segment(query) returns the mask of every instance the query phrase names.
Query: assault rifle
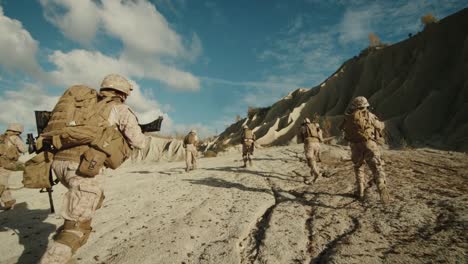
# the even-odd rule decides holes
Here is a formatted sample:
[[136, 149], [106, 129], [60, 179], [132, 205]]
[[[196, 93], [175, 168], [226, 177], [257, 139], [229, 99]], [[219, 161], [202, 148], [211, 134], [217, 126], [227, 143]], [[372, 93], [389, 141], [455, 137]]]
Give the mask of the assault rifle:
[[[42, 148], [38, 149], [36, 144], [36, 140], [41, 134], [47, 125], [49, 120], [51, 116], [51, 111], [35, 111], [36, 126], [38, 135], [35, 139], [32, 133], [28, 133], [27, 138], [28, 150], [29, 154], [36, 153], [44, 152], [45, 156], [46, 162], [50, 162], [49, 158], [49, 154], [52, 150], [51, 142], [43, 141]], [[52, 187], [58, 183], [58, 179], [54, 180], [53, 179], [52, 173], [53, 172], [49, 171], [49, 180], [51, 188], [44, 188], [39, 191], [41, 193], [47, 192], [48, 194], [50, 206], [51, 213], [55, 213], [55, 211], [52, 194], [53, 190]]]
[[162, 122], [164, 117], [160, 116], [158, 118], [151, 122], [146, 124], [139, 124], [140, 127], [143, 133], [148, 132], [153, 132], [160, 131]]

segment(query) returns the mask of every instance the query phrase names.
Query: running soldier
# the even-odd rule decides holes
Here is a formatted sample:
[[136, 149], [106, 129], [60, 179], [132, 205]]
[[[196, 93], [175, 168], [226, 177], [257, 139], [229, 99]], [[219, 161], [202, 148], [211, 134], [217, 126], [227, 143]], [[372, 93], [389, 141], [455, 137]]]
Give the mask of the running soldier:
[[186, 151], [185, 154], [186, 163], [186, 167], [185, 171], [188, 172], [191, 170], [197, 169], [197, 152], [196, 145], [198, 141], [197, 133], [194, 129], [189, 132], [184, 139], [184, 143], [183, 145]]
[[242, 147], [242, 155], [244, 164], [243, 167], [246, 168], [247, 166], [247, 161], [249, 162], [249, 166], [253, 165], [251, 157], [252, 156], [254, 152], [255, 142], [256, 138], [255, 135], [251, 129], [249, 129], [247, 125], [243, 125], [243, 130], [241, 135]]
[[308, 166], [310, 167], [310, 176], [305, 181], [306, 184], [310, 184], [318, 179], [321, 175], [317, 162], [319, 157], [321, 148], [320, 143], [323, 142], [323, 138], [322, 131], [316, 119], [312, 123], [308, 118], [304, 118], [298, 137], [299, 141], [304, 143], [304, 151]]

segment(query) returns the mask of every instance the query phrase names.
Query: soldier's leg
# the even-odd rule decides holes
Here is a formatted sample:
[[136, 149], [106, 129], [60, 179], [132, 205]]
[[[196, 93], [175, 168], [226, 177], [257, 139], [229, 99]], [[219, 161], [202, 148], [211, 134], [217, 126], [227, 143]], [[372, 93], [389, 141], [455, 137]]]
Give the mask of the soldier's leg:
[[191, 166], [192, 159], [191, 154], [191, 153], [188, 147], [187, 146], [185, 156], [186, 166], [185, 171], [188, 172], [190, 170]]
[[355, 145], [351, 145], [351, 158], [353, 162], [354, 166], [354, 170], [356, 181], [356, 195], [358, 199], [362, 199], [364, 197], [365, 183], [365, 177], [363, 165], [364, 163], [364, 153], [362, 148], [362, 144], [353, 144]]
[[383, 167], [383, 163], [380, 157], [381, 156], [375, 156], [373, 157], [367, 161], [367, 163], [372, 173], [379, 192], [382, 203], [387, 204], [389, 201], [389, 195], [386, 184], [386, 176]]
[[248, 151], [248, 156], [249, 166], [253, 166], [252, 158], [253, 152], [253, 146], [254, 148], [253, 144], [249, 146]]
[[103, 197], [103, 193], [99, 177], [103, 177], [101, 174], [94, 177], [82, 177], [76, 175], [77, 163], [69, 163], [54, 162], [53, 167], [55, 173], [66, 174], [63, 178], [67, 181], [69, 188], [65, 195], [62, 207], [62, 216], [65, 220], [63, 226], [58, 229], [53, 241], [52, 240], [40, 263], [44, 264], [55, 263], [67, 263], [78, 248], [85, 244], [92, 230], [91, 225], [91, 221], [97, 209], [102, 205]]
[[3, 204], [5, 209], [11, 209], [15, 203], [17, 201], [13, 199], [10, 190], [8, 190], [8, 185], [10, 173], [11, 172], [3, 168], [0, 168], [0, 197], [1, 201]]
[[242, 146], [242, 156], [244, 164], [243, 167], [247, 167], [248, 155], [248, 151], [247, 147], [245, 143], [243, 143]]
[[192, 155], [192, 167], [193, 169], [197, 169], [197, 153], [195, 147], [194, 148], [191, 153]]

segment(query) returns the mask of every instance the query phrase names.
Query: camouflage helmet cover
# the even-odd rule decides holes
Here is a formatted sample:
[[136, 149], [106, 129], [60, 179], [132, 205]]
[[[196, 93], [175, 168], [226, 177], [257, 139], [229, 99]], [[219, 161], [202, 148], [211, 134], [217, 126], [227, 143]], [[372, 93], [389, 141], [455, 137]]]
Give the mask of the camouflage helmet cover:
[[198, 132], [194, 129], [193, 128], [190, 132], [190, 133], [195, 134]]
[[248, 129], [248, 126], [247, 125], [243, 125], [242, 128], [244, 129]]
[[308, 124], [311, 123], [309, 118], [304, 118], [303, 122], [304, 124]]
[[129, 95], [133, 88], [131, 84], [127, 79], [120, 75], [116, 74], [108, 74], [103, 80], [101, 84], [101, 89], [105, 89], [105, 88], [119, 91], [127, 95]]
[[370, 106], [367, 99], [363, 96], [359, 96], [355, 98], [354, 98], [351, 103], [351, 109], [356, 109], [365, 107], [369, 107]]
[[22, 124], [16, 123], [12, 123], [8, 126], [7, 130], [21, 133], [24, 131], [24, 126]]

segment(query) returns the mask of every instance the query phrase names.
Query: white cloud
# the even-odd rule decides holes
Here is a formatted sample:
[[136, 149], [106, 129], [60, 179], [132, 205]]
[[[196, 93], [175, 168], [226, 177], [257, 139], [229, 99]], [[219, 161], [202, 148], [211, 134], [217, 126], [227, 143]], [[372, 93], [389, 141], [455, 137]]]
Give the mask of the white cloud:
[[133, 1], [127, 1], [103, 0], [100, 15], [106, 32], [122, 40], [126, 48], [133, 52], [140, 52], [146, 54], [168, 55], [173, 56], [180, 56], [184, 54], [185, 50], [183, 46], [181, 37], [174, 31], [170, 27], [166, 20], [157, 10], [154, 5], [146, 1], [141, 0]]
[[64, 35], [68, 38], [82, 44], [90, 44], [94, 38], [98, 29], [99, 17], [98, 10], [95, 2], [88, 0], [82, 0], [78, 1], [74, 0], [39, 0], [44, 9], [44, 15], [47, 20], [60, 28]]
[[116, 58], [108, 56], [96, 51], [78, 50], [73, 50], [67, 53], [56, 51], [49, 56], [49, 61], [56, 66], [56, 70], [49, 73], [55, 84], [67, 86], [72, 84], [83, 83], [95, 87], [106, 74], [113, 73], [118, 73], [130, 78], [140, 78], [160, 81], [178, 89], [185, 89], [196, 90], [200, 86], [198, 78], [187, 72], [184, 72], [172, 67], [161, 64], [157, 61], [153, 60], [142, 60], [137, 63], [132, 61], [131, 58], [124, 57]]
[[378, 15], [381, 11], [379, 6], [373, 3], [373, 5], [364, 7], [361, 9], [348, 9], [345, 13], [341, 22], [339, 26], [339, 41], [344, 45], [345, 45], [351, 42], [356, 42], [360, 41], [364, 42], [368, 38], [368, 34], [374, 31], [372, 24], [376, 20]]
[[24, 29], [22, 24], [19, 20], [12, 19], [4, 15], [2, 6], [0, 9], [0, 63], [6, 70], [21, 70], [35, 77], [41, 78], [42, 70], [36, 60], [36, 52], [37, 54], [39, 44], [33, 38], [28, 31]]
[[44, 88], [36, 84], [28, 83], [22, 83], [17, 90], [6, 90], [0, 98], [0, 105], [2, 106], [2, 110], [0, 113], [0, 124], [5, 126], [9, 123], [14, 122], [19, 122], [25, 125], [25, 131], [36, 133], [34, 110], [52, 110], [58, 99], [58, 96], [48, 95]]
[[[101, 77], [110, 72], [119, 72], [130, 77], [141, 78], [160, 81], [175, 89], [188, 90], [198, 90], [200, 86], [199, 79], [192, 74], [180, 69], [180, 65], [187, 62], [194, 62], [202, 52], [202, 46], [201, 41], [197, 34], [193, 33], [191, 39], [184, 44], [182, 37], [175, 31], [171, 27], [167, 21], [159, 12], [153, 4], [146, 0], [125, 1], [109, 0], [103, 0], [97, 5], [95, 1], [49, 0], [41, 0], [45, 13], [46, 18], [62, 30], [63, 34], [74, 41], [90, 43], [95, 36], [96, 32], [106, 34], [123, 42], [123, 48], [117, 56], [111, 57], [103, 54], [99, 51], [82, 50], [78, 49], [67, 52], [55, 51], [49, 56], [49, 60], [57, 67], [51, 74], [53, 80], [57, 83], [63, 84], [70, 81], [77, 82], [94, 83], [97, 77]], [[80, 15], [85, 11], [90, 11], [85, 16]]]

